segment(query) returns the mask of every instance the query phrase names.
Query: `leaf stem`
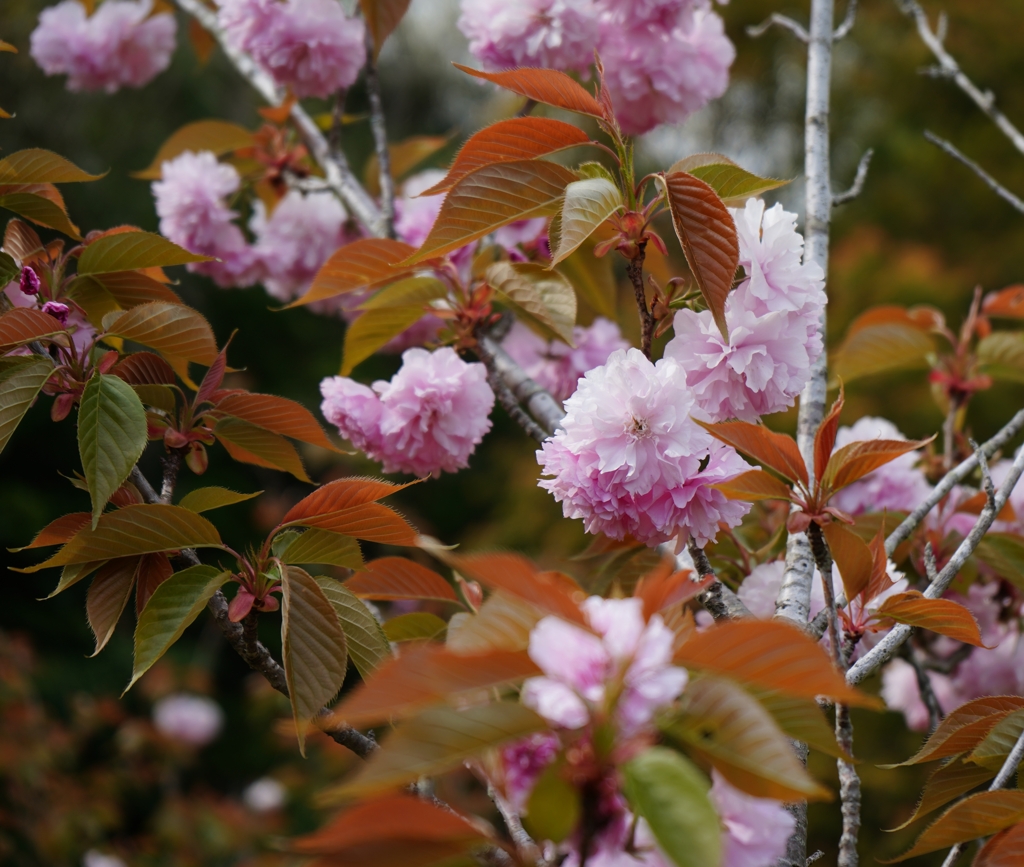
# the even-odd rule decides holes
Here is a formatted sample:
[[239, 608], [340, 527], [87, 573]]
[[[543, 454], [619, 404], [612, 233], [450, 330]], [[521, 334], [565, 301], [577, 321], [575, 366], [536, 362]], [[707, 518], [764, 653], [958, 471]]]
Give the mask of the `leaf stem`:
[[637, 243], [638, 250], [636, 254], [627, 264], [627, 274], [633, 287], [641, 325], [641, 350], [647, 358], [651, 359], [651, 348], [655, 324], [654, 318], [648, 307], [645, 294], [643, 275], [643, 266], [645, 258], [646, 241], [641, 241]]

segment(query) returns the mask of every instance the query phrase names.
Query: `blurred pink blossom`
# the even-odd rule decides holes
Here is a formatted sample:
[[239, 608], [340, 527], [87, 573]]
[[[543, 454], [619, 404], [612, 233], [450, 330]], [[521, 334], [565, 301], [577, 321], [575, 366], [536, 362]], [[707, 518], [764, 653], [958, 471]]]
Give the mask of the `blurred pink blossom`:
[[709, 485], [735, 477], [749, 467], [735, 451], [715, 440], [688, 416], [694, 408], [694, 395], [685, 382], [685, 371], [671, 358], [652, 363], [638, 349], [616, 350], [604, 365], [588, 372], [566, 404], [562, 427], [536, 454], [546, 477], [538, 483], [563, 504], [564, 516], [583, 519], [587, 532], [601, 532], [618, 540], [630, 535], [652, 546], [680, 535], [692, 535], [700, 545], [715, 539], [720, 521], [735, 527], [750, 508], [750, 504], [731, 500]]
[[795, 827], [795, 819], [778, 801], [751, 796], [735, 788], [716, 771], [712, 771], [711, 800], [721, 819], [724, 829], [722, 835], [723, 852], [721, 867], [773, 867], [785, 853], [787, 842]]
[[416, 347], [403, 352], [403, 365], [390, 382], [378, 381], [370, 389], [345, 377], [327, 378], [321, 384], [323, 414], [346, 439], [373, 459], [382, 462], [384, 471], [437, 476], [443, 471], [454, 472], [468, 465], [468, 459], [491, 426], [489, 415], [495, 401], [482, 364], [465, 362], [448, 346], [431, 352]]
[[523, 812], [535, 784], [545, 769], [556, 758], [560, 745], [557, 736], [549, 732], [538, 732], [504, 747], [501, 751], [501, 761], [504, 774], [504, 790], [507, 798], [517, 812]]
[[30, 38], [30, 55], [47, 75], [68, 74], [67, 88], [72, 91], [104, 90], [111, 94], [123, 86], [142, 87], [168, 67], [175, 47], [176, 22], [173, 15], [167, 12], [152, 14], [153, 0], [106, 0], [88, 17], [84, 5], [76, 0], [65, 0], [57, 5], [44, 9]]
[[212, 741], [218, 734], [223, 726], [224, 718], [223, 712], [218, 704], [212, 700], [203, 696], [183, 693], [168, 695], [156, 702], [153, 708], [153, 719], [155, 727], [164, 735], [192, 746], [201, 747]]

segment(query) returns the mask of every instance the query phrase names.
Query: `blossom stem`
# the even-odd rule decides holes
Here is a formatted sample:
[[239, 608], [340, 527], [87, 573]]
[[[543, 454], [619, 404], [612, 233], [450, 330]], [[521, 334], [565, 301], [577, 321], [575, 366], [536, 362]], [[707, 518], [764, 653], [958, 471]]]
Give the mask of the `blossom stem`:
[[643, 268], [645, 257], [646, 241], [639, 241], [637, 245], [637, 254], [627, 263], [627, 275], [633, 287], [641, 325], [641, 350], [647, 358], [651, 359], [651, 348], [655, 324], [654, 318], [648, 307], [645, 294], [643, 275]]

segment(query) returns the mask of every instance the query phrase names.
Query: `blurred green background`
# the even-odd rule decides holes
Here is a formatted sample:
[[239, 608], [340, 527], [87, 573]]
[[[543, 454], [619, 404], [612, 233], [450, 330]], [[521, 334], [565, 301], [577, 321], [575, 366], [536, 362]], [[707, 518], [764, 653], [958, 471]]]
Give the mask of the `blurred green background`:
[[[259, 864], [275, 838], [316, 825], [310, 794], [348, 761], [340, 747], [319, 744], [303, 763], [286, 732], [274, 727], [286, 708], [255, 681], [212, 629], [197, 624], [141, 689], [116, 703], [131, 668], [130, 617], [96, 660], [84, 614], [84, 585], [43, 603], [53, 577], [7, 572], [30, 558], [6, 553], [56, 516], [85, 506], [84, 496], [63, 478], [79, 468], [72, 420], [53, 426], [43, 404], [31, 412], [0, 459], [0, 560], [4, 564], [0, 617], [0, 741], [0, 845], [0, 863], [16, 865], [78, 865], [86, 850], [118, 852], [132, 865]], [[836, 47], [832, 122], [834, 186], [846, 188], [865, 147], [876, 149], [864, 194], [836, 212], [829, 283], [829, 341], [836, 344], [852, 317], [877, 303], [933, 303], [957, 326], [977, 284], [987, 291], [1024, 281], [1024, 220], [967, 171], [923, 140], [924, 128], [948, 138], [1011, 189], [1024, 193], [1024, 159], [951, 83], [921, 74], [932, 61], [893, 2], [863, 3], [852, 35]], [[148, 164], [161, 143], [183, 123], [213, 116], [258, 126], [257, 100], [219, 54], [200, 66], [179, 16], [179, 46], [171, 69], [141, 91], [73, 95], [34, 66], [26, 51], [42, 0], [2, 0], [0, 37], [19, 47], [19, 55], [0, 54], [0, 105], [17, 116], [0, 124], [0, 154], [26, 147], [49, 147], [89, 170], [110, 172], [98, 183], [63, 188], [73, 219], [85, 230], [130, 223], [157, 229], [149, 185], [128, 175]], [[808, 5], [735, 0], [720, 10], [739, 52], [728, 94], [681, 126], [661, 129], [644, 138], [639, 154], [652, 170], [694, 151], [719, 150], [760, 174], [797, 179], [777, 197], [802, 213], [804, 46], [777, 28], [755, 41], [744, 30], [777, 10], [805, 21]], [[507, 546], [557, 564], [586, 544], [582, 533], [537, 486], [532, 444], [498, 409], [494, 426], [466, 472], [418, 485], [394, 499], [421, 531], [470, 547]], [[408, 18], [386, 47], [380, 63], [391, 141], [417, 134], [465, 135], [506, 111], [509, 104], [453, 70], [448, 61], [469, 61], [454, 0], [414, 0]], [[220, 342], [238, 328], [231, 359], [248, 387], [319, 405], [318, 382], [338, 370], [343, 324], [302, 310], [274, 313], [262, 289], [224, 291], [179, 269], [180, 294], [209, 318]], [[988, 3], [948, 0], [949, 47], [980, 87], [993, 89], [1008, 117], [1024, 125], [1023, 0]], [[855, 716], [865, 790], [863, 849], [866, 862], [898, 852], [914, 831], [883, 835], [912, 811], [923, 772], [877, 770], [876, 764], [903, 759], [919, 742], [894, 714], [878, 720]], [[254, 540], [307, 488], [282, 475], [233, 463], [216, 447], [204, 482], [268, 495], [217, 514], [223, 537], [237, 548]], [[849, 387], [845, 421], [868, 413], [887, 416], [911, 437], [931, 435], [942, 424], [922, 372], [858, 381]], [[227, 713], [229, 731], [200, 753], [169, 747], [146, 727], [151, 700], [181, 689], [214, 694]], [[1021, 404], [1021, 387], [1000, 385], [976, 399], [969, 422], [979, 439], [990, 434]], [[290, 800], [273, 821], [258, 820], [237, 801], [245, 786], [268, 773], [286, 785]], [[811, 851], [820, 846], [831, 864], [840, 822], [836, 805], [813, 806]], [[310, 450], [304, 454], [314, 478], [376, 471], [374, 464]], [[366, 124], [346, 125], [344, 146], [357, 169], [365, 162], [371, 145]], [[365, 382], [391, 373], [398, 359], [368, 361], [357, 373]], [[348, 111], [361, 113], [367, 100], [358, 84], [349, 95]], [[814, 759], [814, 768], [827, 780], [836, 776], [831, 761]], [[622, 323], [632, 329], [635, 313], [622, 303]], [[783, 428], [793, 425], [793, 413], [772, 420]], [[939, 864], [936, 856], [907, 863]], [[188, 475], [179, 490], [197, 486]]]

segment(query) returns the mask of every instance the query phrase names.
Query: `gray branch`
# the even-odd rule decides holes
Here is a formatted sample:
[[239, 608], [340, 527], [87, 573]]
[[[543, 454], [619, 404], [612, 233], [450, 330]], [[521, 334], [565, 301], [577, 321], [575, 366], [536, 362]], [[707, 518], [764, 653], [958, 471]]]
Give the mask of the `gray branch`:
[[546, 430], [548, 434], [553, 434], [560, 427], [566, 411], [558, 401], [531, 378], [524, 371], [501, 346], [490, 337], [483, 336], [477, 341], [482, 353], [493, 359], [493, 368], [502, 378], [509, 389], [515, 397], [530, 413], [540, 426]]
[[970, 80], [944, 46], [945, 30], [944, 15], [940, 20], [938, 32], [932, 30], [926, 13], [916, 0], [896, 0], [897, 5], [903, 14], [914, 19], [919, 36], [931, 52], [938, 62], [937, 75], [950, 79], [972, 100], [979, 109], [989, 117], [1011, 142], [1020, 153], [1024, 155], [1024, 134], [996, 107], [994, 94], [990, 91], [982, 91]]
[[965, 155], [949, 142], [926, 130], [924, 134], [926, 139], [937, 146], [946, 153], [973, 171], [995, 193], [1019, 212], [1024, 214], [1024, 201], [1004, 187], [976, 163]]
[[874, 152], [872, 148], [868, 148], [865, 152], [858, 164], [854, 180], [850, 188], [843, 192], [833, 195], [832, 202], [833, 207], [844, 204], [858, 197], [861, 193], [864, 187], [866, 180], [870, 163]]
[[833, 41], [839, 41], [845, 38], [851, 31], [855, 23], [857, 10], [857, 0], [848, 0], [847, 10], [843, 20], [833, 33]]
[[793, 19], [779, 13], [773, 13], [759, 25], [749, 26], [745, 29], [750, 38], [758, 38], [768, 31], [772, 26], [778, 26], [789, 31], [801, 41], [807, 44], [810, 40], [810, 36], [805, 28]]
[[378, 163], [379, 183], [381, 195], [381, 216], [383, 232], [388, 238], [394, 238], [395, 194], [395, 186], [391, 171], [390, 158], [379, 76], [375, 56], [375, 47], [370, 29], [366, 28], [367, 60], [365, 70], [366, 83], [370, 106], [370, 122]]

